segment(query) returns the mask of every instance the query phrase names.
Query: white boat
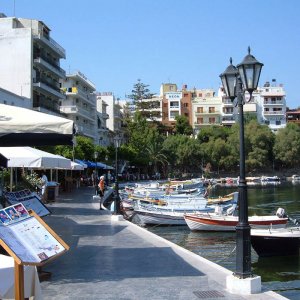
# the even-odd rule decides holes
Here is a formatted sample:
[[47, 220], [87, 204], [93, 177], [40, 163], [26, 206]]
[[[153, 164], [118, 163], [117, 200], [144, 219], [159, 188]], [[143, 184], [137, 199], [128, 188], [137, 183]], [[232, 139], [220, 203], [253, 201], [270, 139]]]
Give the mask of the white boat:
[[[181, 208], [173, 209], [168, 209], [167, 207], [163, 208], [161, 207], [157, 208], [153, 207], [142, 207], [144, 206], [135, 207], [134, 212], [137, 220], [138, 218], [138, 223], [145, 225], [186, 225], [186, 221], [184, 219], [184, 215], [188, 212], [203, 212], [201, 213], [210, 212], [214, 212], [216, 205], [211, 206], [206, 206], [200, 207], [196, 210], [192, 208], [180, 209]], [[226, 207], [227, 209], [232, 205], [227, 203]]]
[[[225, 214], [222, 212], [215, 212], [211, 213], [188, 213], [184, 215], [185, 220], [187, 224], [191, 230], [210, 231], [235, 231], [238, 223], [238, 216], [230, 214]], [[288, 219], [285, 214], [281, 214], [282, 209], [278, 209], [276, 215], [270, 216], [250, 216], [248, 219], [249, 225], [253, 228], [281, 228], [286, 226]]]
[[280, 178], [277, 176], [261, 176], [261, 182], [276, 182], [280, 181]]
[[271, 227], [267, 229], [251, 229], [251, 242], [252, 246], [258, 255], [262, 257], [269, 256], [278, 256], [295, 255], [299, 255], [300, 241], [300, 229], [298, 225], [294, 227], [280, 228], [275, 228]]
[[292, 181], [300, 181], [300, 175], [298, 175], [294, 174], [293, 176], [292, 174]]

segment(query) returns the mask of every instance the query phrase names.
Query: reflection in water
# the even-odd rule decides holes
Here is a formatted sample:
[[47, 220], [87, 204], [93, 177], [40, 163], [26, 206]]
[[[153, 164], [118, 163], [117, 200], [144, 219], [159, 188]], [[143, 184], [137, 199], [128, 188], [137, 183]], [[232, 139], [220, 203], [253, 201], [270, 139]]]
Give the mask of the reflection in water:
[[[150, 227], [149, 230], [160, 236], [177, 244], [197, 254], [230, 270], [235, 272], [235, 262], [236, 258], [235, 243], [235, 233], [225, 232], [191, 232], [187, 226]], [[267, 289], [276, 291], [284, 296], [294, 300], [299, 299], [300, 291], [300, 268], [299, 257], [300, 256], [259, 258], [252, 248], [252, 263], [253, 273], [262, 277], [263, 287]], [[292, 218], [300, 219], [300, 184], [295, 184], [288, 183], [280, 185], [252, 187], [248, 189], [249, 216], [254, 215], [259, 215], [274, 214], [280, 206], [284, 208], [287, 214]], [[221, 189], [219, 188], [213, 192], [217, 195], [227, 194], [232, 191], [236, 191], [236, 188], [227, 188]]]

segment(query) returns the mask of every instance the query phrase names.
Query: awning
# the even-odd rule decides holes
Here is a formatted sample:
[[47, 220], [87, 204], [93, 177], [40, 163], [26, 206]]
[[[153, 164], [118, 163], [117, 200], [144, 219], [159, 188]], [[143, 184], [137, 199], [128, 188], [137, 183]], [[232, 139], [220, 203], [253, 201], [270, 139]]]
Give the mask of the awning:
[[29, 147], [0, 147], [0, 154], [7, 159], [7, 165], [3, 167], [21, 167], [36, 168], [53, 169], [57, 168], [58, 169], [71, 169], [71, 160], [64, 157]]
[[31, 146], [54, 145], [73, 145], [74, 124], [71, 120], [24, 108], [2, 104], [0, 104], [0, 146], [4, 147], [19, 146]]
[[114, 168], [110, 166], [103, 163], [99, 162], [96, 163], [91, 161], [85, 160], [74, 159], [76, 160], [74, 161], [80, 164], [84, 164], [89, 168], [94, 168], [110, 170], [114, 170]]

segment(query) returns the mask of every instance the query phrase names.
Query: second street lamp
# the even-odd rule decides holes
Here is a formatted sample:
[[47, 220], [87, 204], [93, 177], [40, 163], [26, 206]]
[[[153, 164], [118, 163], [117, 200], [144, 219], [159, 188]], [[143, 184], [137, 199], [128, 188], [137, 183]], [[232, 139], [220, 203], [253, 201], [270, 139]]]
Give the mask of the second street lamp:
[[98, 152], [95, 151], [94, 153], [95, 165], [95, 172], [93, 180], [94, 182], [95, 189], [95, 193], [97, 196], [98, 181], [97, 166], [97, 162]]
[[114, 212], [115, 214], [119, 214], [121, 213], [120, 204], [119, 192], [118, 179], [118, 148], [120, 147], [121, 139], [121, 138], [117, 133], [114, 138], [115, 150], [115, 203]]
[[236, 269], [235, 276], [242, 279], [252, 277], [251, 264], [251, 255], [250, 226], [248, 222], [248, 210], [247, 187], [245, 176], [245, 164], [244, 131], [244, 125], [243, 106], [245, 102], [245, 91], [249, 92], [251, 100], [253, 91], [257, 89], [259, 78], [263, 64], [257, 61], [254, 56], [250, 54], [250, 46], [248, 49], [248, 54], [240, 64], [236, 67], [232, 64], [232, 60], [230, 57], [230, 64], [220, 76], [226, 94], [233, 102], [236, 97], [236, 105], [238, 106], [239, 120], [239, 126], [240, 130], [239, 134], [240, 142], [240, 170], [238, 192], [239, 190], [239, 220], [236, 229]]

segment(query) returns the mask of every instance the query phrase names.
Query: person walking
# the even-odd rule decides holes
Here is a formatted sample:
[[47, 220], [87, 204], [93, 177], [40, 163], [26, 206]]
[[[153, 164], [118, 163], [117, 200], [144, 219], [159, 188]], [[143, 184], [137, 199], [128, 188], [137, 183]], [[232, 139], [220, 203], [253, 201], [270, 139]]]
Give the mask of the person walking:
[[42, 195], [42, 200], [43, 202], [47, 202], [47, 195], [46, 191], [48, 183], [48, 179], [45, 173], [43, 172], [41, 177], [42, 185], [41, 193]]
[[104, 176], [100, 176], [100, 180], [98, 185], [98, 189], [100, 198], [100, 211], [102, 208], [102, 202], [105, 190], [105, 178]]

